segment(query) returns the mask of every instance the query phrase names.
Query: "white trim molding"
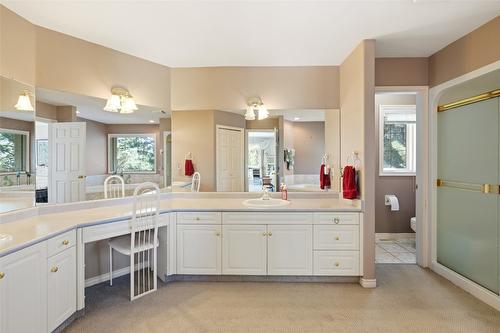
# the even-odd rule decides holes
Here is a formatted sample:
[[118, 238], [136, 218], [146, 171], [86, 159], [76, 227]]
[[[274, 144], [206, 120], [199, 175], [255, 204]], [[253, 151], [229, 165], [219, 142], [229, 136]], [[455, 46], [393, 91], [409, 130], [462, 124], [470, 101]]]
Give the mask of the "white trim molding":
[[489, 305], [500, 311], [500, 297], [496, 294], [459, 274], [435, 261], [433, 261], [431, 265], [431, 270], [440, 275], [448, 280], [457, 286]]
[[376, 283], [376, 279], [370, 279], [360, 278], [359, 282], [362, 287], [365, 288], [370, 288], [368, 289], [376, 288], [377, 284]]

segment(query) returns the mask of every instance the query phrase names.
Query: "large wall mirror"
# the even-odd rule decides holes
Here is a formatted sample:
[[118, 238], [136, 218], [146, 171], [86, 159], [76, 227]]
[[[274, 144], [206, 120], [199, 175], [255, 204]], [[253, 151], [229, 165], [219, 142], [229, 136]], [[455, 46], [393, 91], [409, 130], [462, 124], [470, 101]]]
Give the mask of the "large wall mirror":
[[[173, 174], [172, 190], [176, 192], [191, 191], [193, 187], [193, 173], [199, 173], [199, 190], [203, 192], [261, 192], [265, 190], [277, 193], [285, 183], [289, 192], [322, 192], [339, 190], [340, 157], [340, 124], [339, 111], [331, 109], [317, 110], [306, 109], [302, 110], [269, 110], [269, 115], [266, 119], [245, 120], [244, 112], [210, 111], [172, 111], [172, 131], [174, 139], [172, 148]], [[323, 163], [324, 175], [319, 174]]]
[[0, 76], [0, 213], [13, 210], [32, 207], [34, 203], [35, 193], [34, 177], [36, 161], [35, 148], [35, 123], [34, 100], [35, 93], [33, 87], [11, 79]]
[[40, 88], [36, 88], [36, 141], [38, 161], [36, 165], [37, 203], [59, 203], [122, 197], [132, 195], [136, 185], [146, 181], [156, 183], [164, 191], [169, 191], [171, 186], [171, 138], [170, 115], [158, 107], [137, 105], [137, 110], [127, 113], [103, 110], [108, 103], [105, 99]]

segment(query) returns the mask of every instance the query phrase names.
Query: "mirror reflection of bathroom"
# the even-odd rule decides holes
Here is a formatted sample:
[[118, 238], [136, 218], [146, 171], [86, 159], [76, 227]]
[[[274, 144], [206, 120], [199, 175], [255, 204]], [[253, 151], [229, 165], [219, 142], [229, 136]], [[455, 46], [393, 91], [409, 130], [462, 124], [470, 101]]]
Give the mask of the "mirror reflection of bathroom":
[[375, 211], [376, 223], [376, 263], [385, 264], [416, 264], [416, 218], [417, 204], [416, 200], [417, 154], [417, 109], [422, 107], [419, 93], [415, 91], [382, 91], [375, 94], [375, 108], [377, 123], [378, 150], [376, 184], [376, 207]]
[[171, 174], [170, 161], [171, 139], [169, 114], [156, 107], [137, 105], [137, 109], [130, 113], [108, 112], [102, 109], [109, 104], [106, 99], [41, 88], [37, 88], [36, 140], [37, 164], [37, 204], [70, 202], [129, 196], [133, 194], [136, 184], [148, 181], [156, 183], [165, 191], [170, 190]]
[[35, 182], [33, 177], [35, 161], [34, 150], [35, 138], [34, 113], [34, 88], [17, 81], [0, 76], [0, 213], [18, 209], [32, 207], [34, 203], [35, 191]]

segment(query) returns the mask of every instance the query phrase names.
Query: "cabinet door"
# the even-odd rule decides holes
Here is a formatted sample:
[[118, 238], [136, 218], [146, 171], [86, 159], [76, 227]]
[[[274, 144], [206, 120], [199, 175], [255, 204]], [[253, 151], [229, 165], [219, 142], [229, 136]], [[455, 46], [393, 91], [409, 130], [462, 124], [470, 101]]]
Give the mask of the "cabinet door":
[[76, 247], [72, 247], [48, 259], [47, 269], [48, 279], [48, 322], [49, 332], [53, 331], [76, 311]]
[[312, 225], [268, 225], [268, 275], [312, 275], [312, 260], [313, 256], [312, 243]]
[[223, 225], [222, 266], [222, 273], [229, 275], [233, 274], [238, 275], [266, 275], [267, 249], [267, 234], [265, 225]]
[[221, 225], [177, 225], [177, 274], [189, 274], [212, 275], [221, 274]]
[[36, 332], [47, 332], [47, 293], [46, 252], [47, 254], [46, 242], [42, 242], [4, 257], [0, 258], [0, 302], [0, 332], [21, 332], [25, 333]]

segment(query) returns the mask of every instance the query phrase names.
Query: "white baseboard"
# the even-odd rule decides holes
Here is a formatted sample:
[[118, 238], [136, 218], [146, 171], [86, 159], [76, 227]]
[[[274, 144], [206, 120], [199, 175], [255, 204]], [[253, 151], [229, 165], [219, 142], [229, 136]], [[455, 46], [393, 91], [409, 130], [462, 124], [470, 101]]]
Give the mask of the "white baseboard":
[[[89, 287], [103, 282], [109, 281], [109, 272], [93, 277], [89, 278], [85, 280], [85, 287]], [[113, 271], [113, 278], [116, 278], [130, 273], [130, 269], [129, 266]]]
[[366, 279], [361, 277], [359, 281], [360, 285], [364, 288], [376, 288], [376, 279]]
[[442, 276], [451, 282], [464, 290], [499, 311], [500, 311], [500, 296], [479, 285], [448, 268], [438, 263], [437, 261], [433, 260], [431, 264], [431, 270], [438, 274]]
[[415, 239], [416, 235], [415, 233], [376, 233], [375, 238], [376, 241], [379, 241], [385, 239], [395, 240], [406, 239]]

